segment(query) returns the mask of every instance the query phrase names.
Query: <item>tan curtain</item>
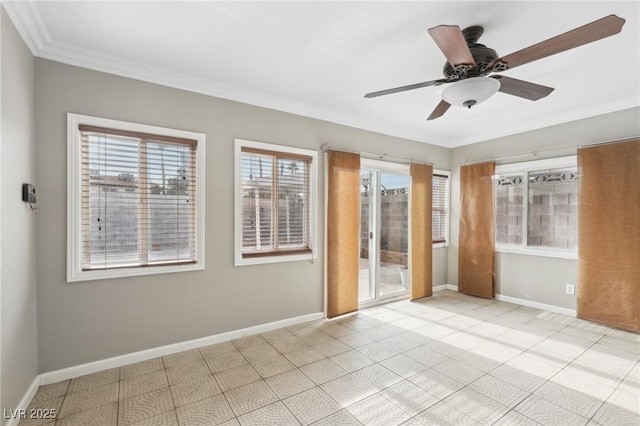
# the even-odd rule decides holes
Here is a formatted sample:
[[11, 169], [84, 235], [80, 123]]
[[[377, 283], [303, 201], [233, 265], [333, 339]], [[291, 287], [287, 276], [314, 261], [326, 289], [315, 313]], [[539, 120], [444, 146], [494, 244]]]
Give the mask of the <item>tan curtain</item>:
[[460, 172], [460, 187], [461, 193], [460, 210], [458, 291], [471, 295], [486, 298], [495, 298], [495, 278], [494, 263], [495, 251], [494, 228], [494, 205], [492, 175], [493, 177], [496, 165], [492, 162], [462, 166]]
[[410, 168], [411, 185], [410, 189], [411, 205], [410, 219], [411, 223], [411, 244], [409, 252], [411, 280], [411, 300], [432, 296], [432, 185], [433, 167], [429, 165], [417, 164], [412, 164]]
[[640, 140], [631, 141], [580, 149], [578, 153], [579, 187], [578, 262], [578, 282], [577, 317], [640, 333]]
[[336, 151], [328, 151], [327, 157], [328, 171], [327, 230], [327, 314], [329, 318], [358, 310], [359, 254], [360, 188], [360, 156], [356, 154]]

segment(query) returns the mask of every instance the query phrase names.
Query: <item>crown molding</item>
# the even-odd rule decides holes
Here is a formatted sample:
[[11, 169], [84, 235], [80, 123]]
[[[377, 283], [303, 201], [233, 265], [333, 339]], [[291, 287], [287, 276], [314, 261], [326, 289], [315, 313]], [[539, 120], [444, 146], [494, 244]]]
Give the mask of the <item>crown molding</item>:
[[211, 80], [195, 77], [187, 74], [174, 72], [137, 62], [98, 53], [53, 41], [40, 48], [34, 56], [88, 69], [197, 93], [219, 98], [271, 109], [293, 114], [327, 121], [338, 124], [367, 130], [405, 139], [438, 145], [421, 134], [417, 134], [399, 126], [388, 125], [379, 123], [373, 123], [371, 119], [345, 114], [282, 98], [221, 83]]
[[432, 132], [428, 128], [408, 129], [403, 126], [386, 123], [359, 115], [344, 113], [294, 101], [182, 73], [178, 73], [109, 55], [102, 54], [51, 40], [34, 2], [6, 1], [3, 4], [15, 26], [34, 56], [88, 69], [215, 97], [339, 124], [413, 141], [451, 148], [499, 138], [581, 119], [640, 106], [639, 97], [633, 96], [610, 103], [574, 109], [563, 114], [553, 114], [537, 120], [523, 120], [510, 126], [498, 126], [487, 132], [477, 133], [467, 137], [448, 137], [440, 132]]
[[3, 1], [2, 4], [10, 17], [18, 32], [34, 56], [38, 56], [38, 52], [51, 42], [51, 39], [34, 2], [26, 1]]
[[485, 141], [599, 115], [639, 106], [638, 98], [633, 96], [607, 104], [585, 107], [578, 110], [571, 110], [564, 114], [551, 115], [539, 120], [527, 120], [505, 127], [499, 127], [490, 132], [479, 133], [467, 138], [457, 138], [454, 143], [448, 138], [439, 139], [433, 133], [426, 131], [413, 131], [397, 126], [385, 124], [367, 118], [350, 115], [276, 97], [205, 79], [198, 78], [187, 74], [173, 72], [144, 64], [94, 52], [57, 42], [49, 42], [35, 55], [43, 58], [106, 73], [139, 80], [183, 90], [243, 103], [357, 128], [401, 138], [449, 148]]

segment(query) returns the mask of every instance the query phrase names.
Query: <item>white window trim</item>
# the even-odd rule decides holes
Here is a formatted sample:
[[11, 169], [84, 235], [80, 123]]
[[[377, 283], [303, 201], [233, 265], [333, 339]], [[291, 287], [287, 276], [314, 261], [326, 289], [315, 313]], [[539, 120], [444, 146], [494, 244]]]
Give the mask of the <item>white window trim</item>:
[[[102, 118], [71, 113], [67, 113], [67, 282], [75, 282], [179, 272], [205, 270], [205, 144], [206, 138], [205, 134]], [[163, 135], [197, 140], [196, 157], [196, 247], [197, 255], [195, 263], [176, 265], [145, 267], [117, 268], [104, 270], [83, 271], [80, 263], [81, 255], [81, 231], [80, 227], [81, 209], [81, 153], [79, 124], [138, 132]]]
[[549, 169], [554, 169], [568, 167], [577, 167], [577, 156], [575, 155], [569, 156], [561, 157], [524, 162], [496, 165], [495, 170], [496, 176], [515, 173], [522, 173], [530, 171], [535, 171]]
[[410, 169], [410, 165], [385, 161], [366, 158], [361, 158], [361, 168], [365, 168], [383, 172], [400, 173], [405, 174], [409, 177]]
[[[311, 261], [317, 259], [317, 222], [318, 200], [317, 196], [318, 156], [317, 151], [274, 144], [240, 139], [235, 139], [234, 160], [234, 186], [235, 194], [234, 198], [235, 248], [234, 265], [239, 266], [298, 261]], [[242, 147], [266, 150], [308, 156], [312, 158], [310, 171], [311, 175], [311, 213], [310, 233], [311, 245], [311, 254], [306, 253], [289, 255], [280, 255], [253, 257], [242, 257], [242, 243], [241, 192]]]
[[446, 209], [445, 239], [445, 243], [433, 243], [433, 248], [445, 248], [449, 247], [450, 227], [450, 214], [451, 210], [450, 201], [451, 177], [451, 172], [446, 170], [434, 169], [432, 174], [447, 175], [447, 182], [445, 203]]
[[[570, 249], [564, 250], [556, 248], [534, 247], [529, 247], [525, 245], [527, 240], [528, 212], [528, 191], [523, 205], [524, 209], [523, 216], [526, 220], [523, 221], [523, 243], [519, 245], [500, 244], [496, 243], [494, 251], [498, 252], [518, 254], [577, 260], [578, 256], [577, 250]], [[551, 169], [577, 167], [577, 155], [540, 160], [500, 165], [496, 165], [495, 170], [495, 178], [503, 175], [520, 174], [524, 174], [526, 180], [527, 172]]]

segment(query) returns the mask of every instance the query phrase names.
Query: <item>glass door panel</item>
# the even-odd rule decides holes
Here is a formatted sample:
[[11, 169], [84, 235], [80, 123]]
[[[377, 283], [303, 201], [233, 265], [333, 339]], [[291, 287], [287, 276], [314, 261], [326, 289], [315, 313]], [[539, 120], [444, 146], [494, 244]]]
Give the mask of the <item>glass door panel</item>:
[[409, 212], [408, 208], [409, 186], [409, 176], [381, 172], [379, 194], [380, 201], [379, 216], [379, 266], [378, 277], [379, 297], [394, 296], [408, 291], [408, 238]]
[[408, 263], [409, 173], [394, 172], [373, 168], [369, 169], [363, 168], [360, 173], [361, 194], [360, 233], [359, 304], [366, 304], [408, 293]]

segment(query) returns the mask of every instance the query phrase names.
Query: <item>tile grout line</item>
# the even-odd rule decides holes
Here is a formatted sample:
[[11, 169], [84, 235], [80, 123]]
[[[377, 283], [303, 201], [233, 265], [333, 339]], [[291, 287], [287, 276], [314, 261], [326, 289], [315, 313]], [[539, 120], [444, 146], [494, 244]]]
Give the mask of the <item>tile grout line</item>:
[[637, 361], [631, 368], [629, 372], [621, 379], [617, 382], [615, 386], [612, 386], [612, 390], [602, 402], [594, 413], [589, 419], [589, 421], [593, 421], [595, 423], [599, 423], [594, 421], [593, 419], [602, 407], [606, 404], [608, 400], [615, 392], [625, 379], [630, 373], [632, 371], [636, 364], [640, 363], [640, 361]]
[[[167, 370], [167, 365], [165, 362], [164, 355], [162, 358], [161, 356], [161, 361], [164, 368], [163, 369], [167, 383], [167, 388], [173, 404], [173, 411], [175, 411], [175, 416], [178, 423], [180, 423], [177, 414], [177, 410], [171, 387]], [[160, 413], [159, 415], [163, 414], [164, 413]], [[118, 425], [121, 426], [126, 426], [124, 425]], [[153, 417], [148, 417], [150, 418], [154, 417], [152, 416]]]
[[[515, 409], [530, 397], [533, 396], [544, 400], [549, 403], [580, 417], [586, 419], [588, 423], [597, 412], [602, 405], [600, 403], [598, 410], [595, 411], [591, 418], [587, 418], [569, 409], [558, 405], [552, 401], [550, 401], [543, 397], [535, 394], [536, 391], [551, 381], [551, 379], [562, 372], [567, 367], [573, 363], [577, 358], [588, 350], [604, 337], [604, 334], [580, 353], [567, 363], [556, 373], [537, 387], [525, 398], [513, 407], [513, 410], [517, 413], [524, 416], [533, 421], [535, 420]], [[570, 326], [578, 320], [576, 320], [558, 330], [554, 333], [546, 338], [538, 344], [557, 334], [562, 330]], [[528, 352], [537, 344], [522, 352], [524, 353]]]
[[[178, 419], [177, 411], [177, 407], [171, 386], [166, 366], [164, 362], [164, 358], [163, 356], [162, 361], [164, 368], [165, 376], [167, 380], [168, 387], [168, 391], [171, 398], [171, 400], [173, 404], [173, 410], [169, 410], [174, 412], [174, 415], [176, 420], [178, 424], [180, 423]], [[198, 353], [200, 353], [199, 347], [198, 349]], [[160, 413], [159, 415], [163, 414], [164, 413]]]
[[[544, 384], [551, 381], [555, 377], [563, 371], [582, 355], [598, 343], [606, 335], [601, 335], [598, 339], [594, 341], [586, 348], [579, 354], [572, 359], [559, 371], [547, 380]], [[587, 423], [590, 422], [600, 409], [605, 402], [608, 397], [607, 396], [598, 406], [598, 407], [591, 416], [587, 419]], [[577, 318], [576, 320], [554, 333], [554, 335], [559, 333], [566, 328], [577, 322]], [[544, 399], [548, 402], [558, 406], [558, 405], [553, 402], [546, 399], [540, 395], [540, 398]], [[585, 418], [587, 418], [575, 412], [573, 413]]]
[[120, 426], [120, 415], [121, 403], [120, 396], [121, 388], [123, 387], [122, 382], [122, 367], [118, 367], [118, 391], [117, 400], [116, 421], [116, 426]]

